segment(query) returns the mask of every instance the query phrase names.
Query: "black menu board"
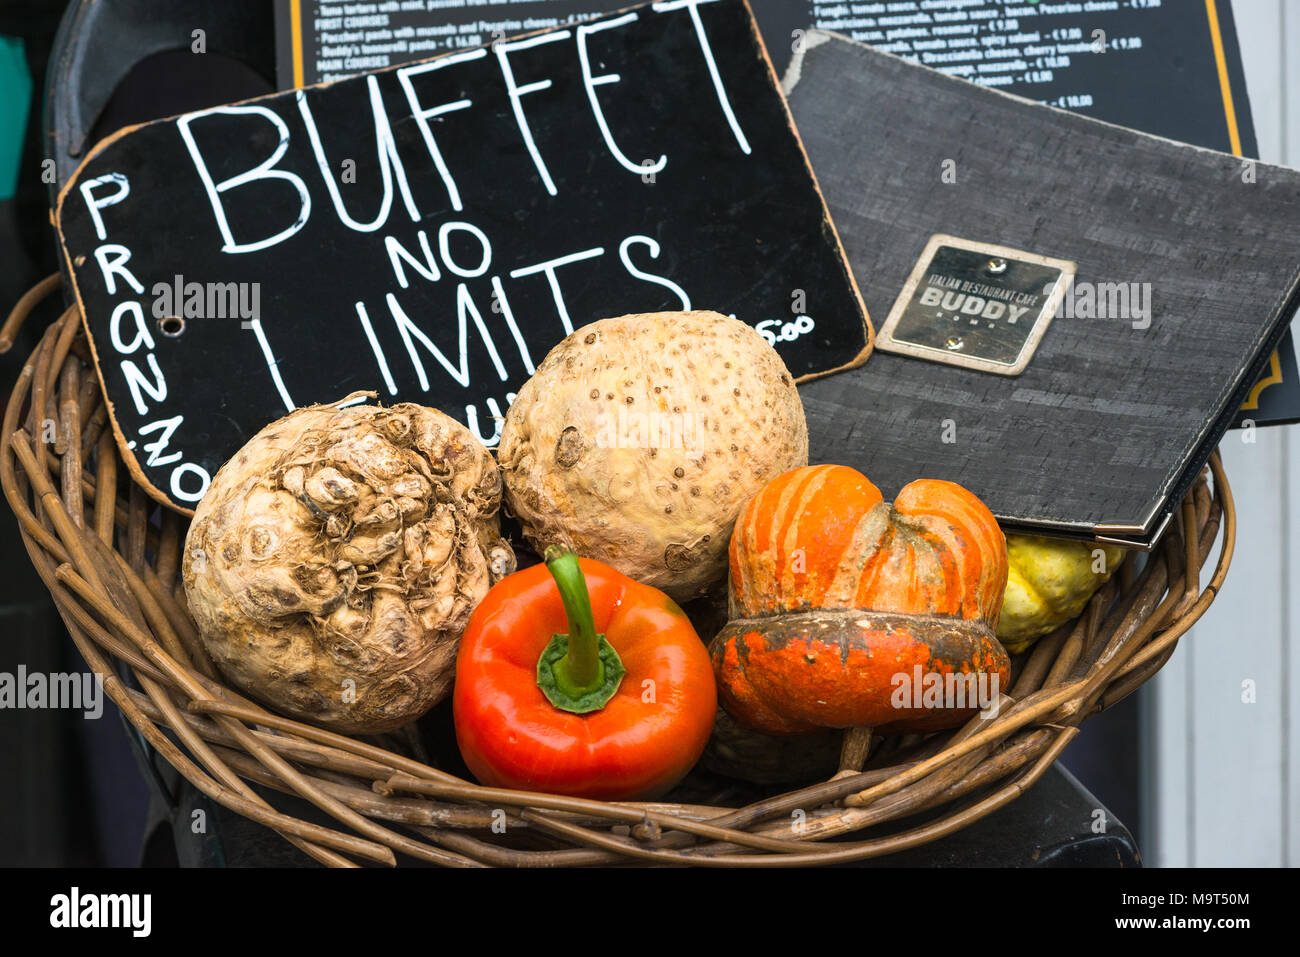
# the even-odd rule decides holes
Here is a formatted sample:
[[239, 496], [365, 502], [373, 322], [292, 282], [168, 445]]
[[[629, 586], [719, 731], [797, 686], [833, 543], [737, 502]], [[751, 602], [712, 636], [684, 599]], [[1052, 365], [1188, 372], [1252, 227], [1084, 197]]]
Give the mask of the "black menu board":
[[[1002, 2], [987, 0], [751, 0], [777, 73], [783, 73], [811, 27], [829, 30], [952, 75], [1066, 109], [1175, 140], [1248, 157], [1258, 154], [1231, 7], [1225, 0], [1090, 0], [1086, 2]], [[453, 4], [276, 0], [280, 84], [286, 88], [483, 43], [526, 30], [581, 20], [626, 6], [625, 0], [535, 0], [505, 4], [490, 0], [461, 0]], [[1286, 332], [1259, 383], [1247, 395], [1240, 418], [1263, 424], [1300, 420], [1300, 390], [1291, 335]], [[705, 9], [711, 0], [698, 0], [689, 5]]]

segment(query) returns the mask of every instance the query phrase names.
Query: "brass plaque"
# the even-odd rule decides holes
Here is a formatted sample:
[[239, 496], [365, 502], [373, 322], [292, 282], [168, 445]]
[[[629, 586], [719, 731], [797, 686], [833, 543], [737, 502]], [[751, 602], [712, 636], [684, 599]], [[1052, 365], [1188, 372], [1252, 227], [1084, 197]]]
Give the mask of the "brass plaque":
[[932, 236], [903, 288], [877, 339], [877, 349], [1013, 377], [1024, 370], [1074, 278], [1077, 264], [1015, 249], [938, 234]]

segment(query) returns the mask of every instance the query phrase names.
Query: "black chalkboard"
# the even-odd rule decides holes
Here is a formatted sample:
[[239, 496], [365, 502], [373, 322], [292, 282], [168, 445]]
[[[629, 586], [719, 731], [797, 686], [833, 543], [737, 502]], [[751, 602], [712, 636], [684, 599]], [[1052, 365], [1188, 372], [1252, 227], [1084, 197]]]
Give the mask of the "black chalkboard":
[[375, 390], [382, 401], [419, 401], [459, 418], [492, 445], [508, 402], [546, 352], [571, 329], [606, 316], [692, 307], [737, 315], [765, 333], [800, 380], [861, 363], [871, 350], [867, 315], [745, 1], [661, 3], [408, 66], [131, 128], [101, 144], [59, 196], [58, 227], [119, 439], [133, 474], [162, 501], [189, 511], [218, 467], [257, 430], [293, 406], [338, 400], [357, 390]]

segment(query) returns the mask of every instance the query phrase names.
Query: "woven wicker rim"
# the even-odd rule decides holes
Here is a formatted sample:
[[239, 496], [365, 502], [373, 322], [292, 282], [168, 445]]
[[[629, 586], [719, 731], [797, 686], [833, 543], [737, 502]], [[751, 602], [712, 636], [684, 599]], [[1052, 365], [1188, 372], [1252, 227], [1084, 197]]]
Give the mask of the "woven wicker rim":
[[[631, 863], [744, 867], [784, 867], [853, 862], [912, 848], [953, 833], [1012, 801], [1045, 773], [1088, 716], [1126, 697], [1163, 666], [1184, 634], [1211, 605], [1225, 578], [1235, 545], [1235, 509], [1217, 451], [1141, 571], [1128, 560], [1079, 616], [1015, 659], [1011, 692], [1000, 696], [989, 719], [977, 717], [955, 731], [884, 740], [860, 773], [840, 776], [738, 808], [664, 803], [614, 803], [482, 787], [392, 750], [277, 716], [228, 688], [204, 652], [177, 578], [185, 519], [155, 505], [123, 469], [75, 305], [50, 327], [20, 373], [0, 429], [0, 483], [20, 525], [23, 541], [81, 654], [125, 716], [159, 754], [210, 800], [273, 829], [324, 865], [396, 864], [395, 852], [448, 866], [586, 866]], [[298, 795], [330, 815], [336, 827], [316, 825], [276, 810], [252, 785]], [[0, 351], [6, 350], [32, 307], [60, 287], [56, 274], [29, 291], [0, 330]], [[883, 836], [842, 839], [923, 811], [935, 812], [912, 827]], [[541, 849], [519, 849], [497, 835], [501, 824], [539, 836]], [[1199, 574], [1222, 530], [1222, 547], [1210, 583], [1201, 590]]]

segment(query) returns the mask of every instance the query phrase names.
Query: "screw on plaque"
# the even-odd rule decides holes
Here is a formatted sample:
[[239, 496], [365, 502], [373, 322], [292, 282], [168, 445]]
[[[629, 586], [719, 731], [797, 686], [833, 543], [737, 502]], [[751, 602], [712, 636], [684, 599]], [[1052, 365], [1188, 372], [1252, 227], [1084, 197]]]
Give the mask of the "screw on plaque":
[[989, 261], [986, 266], [986, 272], [992, 275], [1000, 275], [1006, 272], [1008, 265], [1005, 259], [999, 258], [994, 258]]
[[956, 351], [960, 350], [964, 348], [964, 341], [961, 336], [950, 336], [946, 341], [946, 346], [949, 350]]

